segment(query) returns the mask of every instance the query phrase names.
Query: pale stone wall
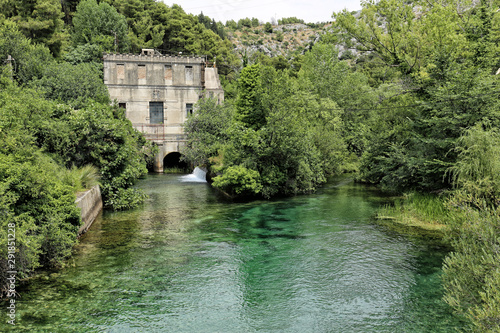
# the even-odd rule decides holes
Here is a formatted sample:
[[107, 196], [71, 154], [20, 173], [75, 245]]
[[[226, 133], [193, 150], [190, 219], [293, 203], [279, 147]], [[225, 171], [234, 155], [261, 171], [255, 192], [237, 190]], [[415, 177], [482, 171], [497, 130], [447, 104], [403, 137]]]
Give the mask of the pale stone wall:
[[150, 123], [149, 102], [163, 102], [164, 113], [163, 122], [165, 134], [182, 134], [182, 123], [187, 119], [186, 104], [194, 104], [198, 101], [203, 89], [202, 76], [204, 69], [205, 59], [201, 57], [187, 57], [148, 55], [123, 55], [109, 54], [104, 56], [104, 82], [107, 86], [111, 99], [126, 105], [126, 117], [135, 125]]
[[213, 94], [214, 96], [218, 98], [220, 104], [224, 101], [224, 92], [222, 86], [221, 86], [219, 77], [216, 68], [206, 68], [205, 71], [205, 89], [209, 94]]
[[103, 204], [99, 185], [96, 185], [91, 189], [78, 195], [75, 202], [77, 207], [81, 208], [81, 213], [82, 225], [78, 231], [78, 235], [85, 233], [92, 224], [102, 210], [103, 208]]
[[[174, 56], [164, 56], [153, 50], [143, 50], [142, 55], [122, 54], [104, 54], [104, 82], [107, 86], [111, 99], [125, 106], [126, 117], [130, 120], [135, 128], [144, 133], [146, 138], [155, 142], [161, 147], [156, 163], [158, 171], [163, 168], [163, 157], [172, 152], [177, 152], [186, 143], [183, 134], [183, 124], [188, 116], [187, 108], [197, 102], [204, 92], [209, 95], [217, 98], [220, 103], [224, 100], [224, 93], [215, 67], [207, 67], [206, 57]], [[159, 123], [154, 123], [150, 117], [150, 102], [161, 102], [163, 106], [163, 117]]]

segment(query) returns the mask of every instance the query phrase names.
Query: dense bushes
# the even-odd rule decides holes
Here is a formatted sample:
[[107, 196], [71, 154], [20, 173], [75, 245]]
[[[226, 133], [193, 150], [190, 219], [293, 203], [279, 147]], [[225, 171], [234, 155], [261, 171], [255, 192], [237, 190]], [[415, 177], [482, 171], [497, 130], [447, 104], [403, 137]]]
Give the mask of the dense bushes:
[[18, 87], [7, 78], [1, 80], [3, 88], [0, 92], [0, 175], [0, 211], [2, 231], [0, 235], [0, 277], [4, 282], [7, 270], [7, 231], [10, 225], [15, 225], [16, 239], [16, 269], [20, 277], [26, 277], [37, 267], [58, 267], [71, 253], [80, 225], [80, 213], [75, 204], [76, 192], [94, 184], [100, 178], [104, 202], [107, 207], [115, 209], [124, 209], [136, 206], [144, 199], [144, 195], [130, 188], [136, 179], [146, 173], [145, 155], [149, 148], [141, 135], [133, 129], [131, 124], [117, 107], [96, 103], [87, 104], [84, 109], [76, 110], [68, 105], [44, 99], [43, 95], [33, 90]]
[[286, 71], [276, 71], [273, 67], [254, 65], [244, 68], [241, 74], [239, 94], [234, 108], [229, 105], [221, 106], [210, 100], [203, 100], [198, 103], [195, 114], [187, 121], [188, 146], [184, 152], [185, 156], [192, 162], [206, 164], [216, 175], [213, 185], [233, 195], [256, 195], [268, 198], [278, 195], [289, 195], [312, 192], [325, 180], [326, 175], [339, 172], [347, 152], [341, 141], [342, 122], [338, 109], [325, 110], [324, 107], [336, 107], [335, 103], [317, 96], [301, 89], [296, 79], [289, 76]]
[[[498, 259], [500, 244], [499, 193], [499, 152], [500, 146], [498, 130], [500, 116], [499, 83], [497, 74], [499, 41], [498, 34], [500, 18], [498, 2], [482, 1], [459, 8], [453, 0], [437, 5], [420, 1], [418, 8], [415, 3], [396, 0], [385, 0], [375, 3], [365, 3], [357, 17], [345, 11], [336, 15], [336, 36], [365, 56], [362, 71], [371, 77], [370, 85], [378, 90], [385, 85], [399, 86], [400, 91], [388, 99], [380, 98], [385, 107], [375, 107], [370, 113], [369, 122], [360, 121], [370, 128], [364, 135], [366, 144], [361, 156], [361, 179], [374, 183], [394, 192], [426, 192], [434, 195], [427, 198], [425, 207], [417, 207], [410, 199], [395, 212], [405, 217], [414, 210], [411, 217], [446, 224], [446, 234], [455, 251], [446, 258], [444, 272], [445, 300], [460, 313], [470, 320], [472, 330], [482, 332], [498, 332], [500, 328], [500, 285]], [[445, 201], [447, 207], [444, 212], [431, 212], [432, 202], [440, 206]], [[386, 69], [387, 76], [382, 78], [380, 69]], [[379, 58], [379, 62], [369, 61], [370, 57]]]

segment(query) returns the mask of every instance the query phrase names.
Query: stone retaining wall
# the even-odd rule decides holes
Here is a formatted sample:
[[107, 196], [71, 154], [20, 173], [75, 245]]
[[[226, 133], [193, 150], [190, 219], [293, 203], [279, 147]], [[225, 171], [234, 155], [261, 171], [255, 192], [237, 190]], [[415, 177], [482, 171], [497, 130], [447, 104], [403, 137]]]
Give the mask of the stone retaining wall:
[[78, 195], [75, 202], [77, 207], [81, 208], [81, 218], [83, 223], [78, 232], [79, 236], [86, 232], [92, 224], [103, 208], [103, 204], [99, 185], [96, 185], [91, 189]]

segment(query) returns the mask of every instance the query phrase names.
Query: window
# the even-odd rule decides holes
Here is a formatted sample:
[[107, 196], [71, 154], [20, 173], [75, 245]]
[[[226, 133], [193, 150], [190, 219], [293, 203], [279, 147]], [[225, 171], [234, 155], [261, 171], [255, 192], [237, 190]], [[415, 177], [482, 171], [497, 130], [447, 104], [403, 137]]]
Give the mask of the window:
[[117, 69], [117, 79], [124, 79], [125, 77], [124, 71], [125, 72], [124, 66], [125, 68], [124, 64], [117, 64], [116, 71]]
[[186, 106], [186, 115], [189, 116], [193, 114], [193, 104], [191, 103], [187, 103]]
[[138, 65], [138, 79], [146, 79], [146, 66], [144, 65]]
[[193, 80], [193, 67], [191, 66], [185, 66], [185, 72], [186, 78], [186, 82], [192, 82]]
[[172, 66], [170, 65], [165, 65], [164, 68], [164, 76], [165, 80], [172, 80]]
[[164, 119], [163, 120], [164, 116], [163, 102], [150, 102], [149, 105], [150, 119], [150, 123], [153, 124], [162, 124]]
[[118, 103], [119, 108], [127, 109], [126, 108], [126, 103]]

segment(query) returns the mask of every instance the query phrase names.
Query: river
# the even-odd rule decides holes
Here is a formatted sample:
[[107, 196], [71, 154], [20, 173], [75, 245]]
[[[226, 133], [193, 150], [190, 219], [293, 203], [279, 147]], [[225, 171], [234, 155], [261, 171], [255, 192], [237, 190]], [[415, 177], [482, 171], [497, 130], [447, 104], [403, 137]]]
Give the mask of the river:
[[[275, 200], [241, 203], [227, 202], [205, 183], [183, 182], [180, 175], [149, 175], [138, 184], [150, 197], [142, 208], [126, 212], [105, 212], [82, 238], [66, 268], [41, 274], [20, 292], [21, 299], [17, 303], [16, 331], [45, 332], [318, 332], [454, 332], [459, 323], [442, 299], [443, 290], [440, 283], [441, 265], [447, 251], [435, 243], [397, 233], [375, 223], [372, 219], [375, 210], [386, 201], [376, 190], [345, 180], [332, 180], [315, 194]], [[1, 322], [0, 331], [8, 330], [7, 324]]]

